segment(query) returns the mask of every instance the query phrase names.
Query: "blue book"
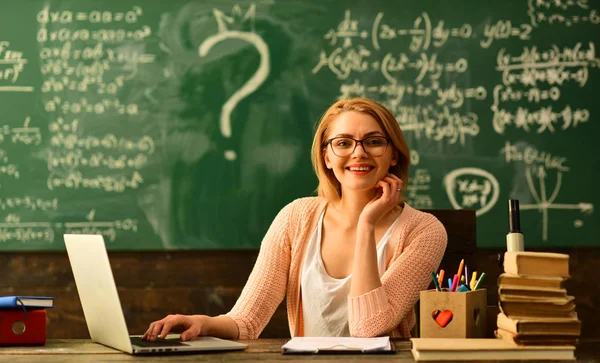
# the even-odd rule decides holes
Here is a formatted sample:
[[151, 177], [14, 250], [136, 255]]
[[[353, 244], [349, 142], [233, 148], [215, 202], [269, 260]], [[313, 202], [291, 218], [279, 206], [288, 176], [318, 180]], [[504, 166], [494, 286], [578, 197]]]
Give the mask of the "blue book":
[[46, 296], [4, 296], [0, 298], [0, 309], [30, 308], [50, 308], [54, 307], [54, 297]]

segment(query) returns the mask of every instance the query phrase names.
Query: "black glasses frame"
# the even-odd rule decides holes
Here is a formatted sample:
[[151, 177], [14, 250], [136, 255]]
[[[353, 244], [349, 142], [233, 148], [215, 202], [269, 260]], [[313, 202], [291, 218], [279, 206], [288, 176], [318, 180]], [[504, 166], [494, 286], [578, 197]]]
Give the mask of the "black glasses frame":
[[[355, 139], [351, 137], [341, 136], [339, 137], [335, 137], [327, 140], [324, 146], [330, 145], [332, 151], [335, 155], [339, 157], [343, 157], [351, 155], [355, 152], [356, 147], [360, 144], [363, 149], [367, 154], [371, 156], [376, 157], [383, 155], [387, 150], [391, 141], [388, 137], [380, 136], [370, 136], [366, 138], [362, 139]], [[386, 139], [386, 146], [382, 153], [378, 155], [372, 155], [364, 146], [363, 141], [368, 140], [373, 138]], [[335, 148], [333, 147], [332, 142], [337, 139], [346, 139], [353, 140], [355, 144], [351, 152], [346, 155], [339, 155], [335, 152]]]

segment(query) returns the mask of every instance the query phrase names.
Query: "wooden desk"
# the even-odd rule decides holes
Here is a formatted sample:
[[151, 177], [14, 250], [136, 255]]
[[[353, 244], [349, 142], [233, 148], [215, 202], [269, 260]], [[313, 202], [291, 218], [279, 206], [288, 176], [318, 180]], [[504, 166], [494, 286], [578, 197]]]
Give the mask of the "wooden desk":
[[[370, 355], [366, 354], [318, 355], [282, 355], [280, 349], [287, 339], [265, 339], [242, 341], [250, 346], [246, 350], [216, 353], [205, 353], [134, 356], [94, 343], [87, 339], [71, 339], [65, 340], [53, 339], [47, 341], [46, 346], [34, 347], [0, 347], [0, 361], [11, 359], [10, 363], [25, 362], [94, 362], [98, 361], [105, 362], [141, 360], [147, 362], [165, 361], [194, 362], [203, 362], [226, 361], [249, 362], [259, 361], [263, 362], [296, 361], [341, 362], [347, 363], [358, 362], [379, 362], [383, 361], [396, 362], [414, 362], [410, 347], [410, 342], [405, 340], [393, 340], [396, 347], [396, 354], [381, 354]], [[598, 361], [600, 357], [599, 341], [585, 341], [576, 350], [577, 362], [585, 362]]]

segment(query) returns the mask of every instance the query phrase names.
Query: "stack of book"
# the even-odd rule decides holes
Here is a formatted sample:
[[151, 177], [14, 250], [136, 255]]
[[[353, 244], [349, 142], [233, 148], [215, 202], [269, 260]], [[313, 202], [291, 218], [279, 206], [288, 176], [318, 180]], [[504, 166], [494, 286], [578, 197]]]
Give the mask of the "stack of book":
[[17, 345], [43, 345], [46, 341], [46, 309], [54, 307], [54, 298], [47, 296], [0, 296], [0, 346]]
[[504, 273], [498, 277], [498, 292], [500, 313], [498, 314], [496, 336], [506, 341], [518, 345], [573, 346], [577, 344], [581, 329], [581, 322], [578, 318], [575, 309], [574, 297], [567, 294], [564, 284], [569, 277], [569, 256], [564, 254], [525, 251], [527, 252], [506, 252], [504, 259]]

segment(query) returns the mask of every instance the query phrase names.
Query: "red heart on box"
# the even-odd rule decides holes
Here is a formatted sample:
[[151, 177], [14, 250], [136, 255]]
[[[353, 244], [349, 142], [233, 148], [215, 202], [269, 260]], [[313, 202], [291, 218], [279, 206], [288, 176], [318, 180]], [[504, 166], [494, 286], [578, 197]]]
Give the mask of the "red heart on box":
[[439, 311], [441, 310], [434, 310], [432, 314], [433, 318], [440, 327], [444, 328], [451, 322], [453, 317], [453, 313], [449, 310]]

